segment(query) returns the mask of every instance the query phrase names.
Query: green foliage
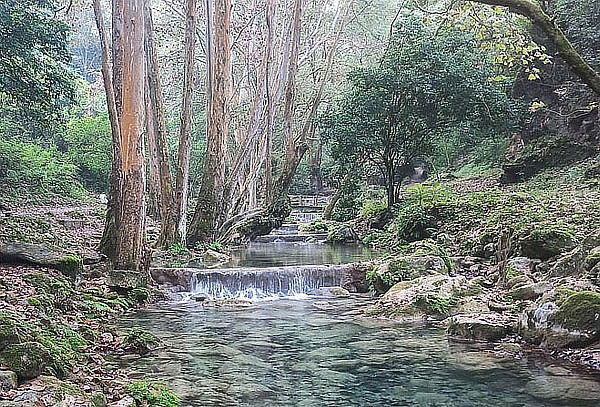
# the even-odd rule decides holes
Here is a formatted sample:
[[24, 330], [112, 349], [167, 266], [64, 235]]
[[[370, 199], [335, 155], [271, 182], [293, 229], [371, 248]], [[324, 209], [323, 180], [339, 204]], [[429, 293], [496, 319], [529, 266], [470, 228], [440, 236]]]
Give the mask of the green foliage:
[[169, 253], [173, 256], [177, 256], [185, 254], [189, 252], [189, 250], [183, 245], [179, 243], [173, 243], [169, 248]]
[[208, 248], [209, 249], [214, 251], [221, 252], [224, 250], [223, 244], [220, 242], [212, 242], [207, 246]]
[[53, 327], [49, 327], [39, 332], [36, 339], [47, 349], [50, 355], [50, 360], [47, 368], [50, 373], [57, 376], [62, 377], [66, 376], [72, 369], [75, 363], [83, 358], [82, 350], [89, 344], [80, 334], [69, 327], [60, 325]]
[[33, 143], [21, 141], [15, 138], [5, 139], [0, 134], [0, 180], [0, 194], [12, 196], [26, 197], [32, 199], [39, 195], [43, 197], [51, 196], [81, 198], [85, 192], [77, 177], [77, 168], [55, 149], [45, 149]]
[[97, 117], [87, 117], [79, 119], [73, 119], [69, 121], [64, 137], [67, 150], [66, 156], [71, 162], [77, 166], [79, 175], [87, 187], [98, 191], [107, 192], [108, 188], [111, 169], [112, 155], [112, 144], [110, 124], [108, 118], [104, 116]]
[[437, 228], [437, 223], [444, 207], [451, 205], [454, 201], [454, 197], [449, 190], [441, 185], [430, 186], [417, 184], [412, 187], [408, 188], [406, 198], [399, 206], [394, 224], [395, 232], [399, 239], [410, 242], [421, 240], [430, 237]]
[[134, 398], [138, 406], [157, 407], [178, 407], [181, 399], [171, 391], [166, 385], [159, 383], [152, 383], [144, 381], [140, 381], [133, 384], [128, 387], [129, 394]]
[[326, 233], [328, 232], [330, 228], [330, 224], [320, 219], [317, 219], [308, 224], [304, 224], [300, 226], [300, 230], [303, 232], [322, 233]]
[[68, 104], [74, 93], [73, 76], [67, 68], [70, 58], [67, 39], [68, 26], [52, 16], [57, 5], [51, 0], [9, 0], [0, 2], [0, 114], [22, 121], [23, 125], [29, 127], [33, 124], [52, 123], [60, 118], [62, 108]]
[[374, 219], [381, 215], [385, 211], [387, 210], [387, 204], [380, 200], [370, 200], [365, 202], [360, 210], [359, 214], [361, 218], [368, 219]]
[[130, 329], [125, 338], [124, 343], [128, 349], [132, 351], [141, 355], [144, 355], [157, 348], [160, 344], [160, 340], [157, 336], [150, 332], [138, 327]]
[[474, 46], [472, 38], [459, 30], [448, 29], [436, 30], [414, 14], [400, 14], [394, 35], [378, 65], [354, 70], [349, 77], [351, 90], [343, 96], [336, 107], [322, 115], [320, 125], [322, 135], [331, 147], [333, 157], [348, 168], [362, 165], [384, 178], [390, 195], [401, 177], [402, 171], [417, 161], [433, 154], [436, 137], [456, 129], [466, 128], [502, 132], [510, 122], [510, 106], [504, 85], [487, 80], [493, 73], [486, 61], [486, 55]]
[[429, 314], [436, 314], [445, 316], [449, 314], [453, 304], [451, 299], [432, 294], [429, 294], [420, 296], [416, 299], [415, 305], [420, 308], [424, 311]]

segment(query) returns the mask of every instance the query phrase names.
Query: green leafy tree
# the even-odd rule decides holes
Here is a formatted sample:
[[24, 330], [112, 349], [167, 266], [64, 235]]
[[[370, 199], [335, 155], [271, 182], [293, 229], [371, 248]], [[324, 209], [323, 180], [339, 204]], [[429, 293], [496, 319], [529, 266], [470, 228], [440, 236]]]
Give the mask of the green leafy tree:
[[30, 128], [36, 124], [48, 124], [60, 118], [63, 107], [69, 104], [74, 93], [73, 76], [67, 66], [70, 60], [70, 56], [67, 45], [67, 26], [52, 16], [53, 4], [52, 0], [2, 0], [0, 4], [0, 116]]
[[351, 88], [335, 107], [323, 116], [320, 125], [324, 138], [331, 144], [332, 154], [343, 165], [351, 167], [358, 165], [374, 168], [386, 182], [388, 207], [394, 205], [398, 199], [398, 185], [403, 177], [403, 170], [418, 160], [433, 155], [436, 137], [461, 126], [503, 129], [507, 122], [510, 106], [504, 84], [491, 80], [494, 75], [488, 56], [476, 46], [472, 37], [461, 31], [448, 28], [436, 32], [435, 27], [426, 25], [419, 16], [408, 14], [399, 17], [394, 33], [379, 63], [371, 67], [356, 69], [349, 77]]

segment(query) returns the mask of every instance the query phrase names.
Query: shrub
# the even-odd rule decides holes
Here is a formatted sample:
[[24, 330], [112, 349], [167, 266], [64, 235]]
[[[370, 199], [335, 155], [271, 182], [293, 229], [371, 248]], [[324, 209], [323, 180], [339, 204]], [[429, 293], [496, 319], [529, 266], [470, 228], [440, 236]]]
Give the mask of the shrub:
[[81, 184], [77, 179], [77, 168], [63, 155], [55, 149], [45, 149], [33, 143], [21, 141], [15, 138], [7, 139], [0, 137], [0, 178], [2, 182], [0, 186], [0, 195], [8, 195], [38, 199], [46, 197], [57, 196], [76, 198], [82, 197], [85, 192]]
[[359, 214], [362, 218], [369, 219], [374, 219], [381, 215], [386, 209], [387, 211], [387, 206], [385, 202], [378, 200], [371, 200], [366, 202], [360, 210]]
[[129, 394], [133, 397], [137, 405], [151, 407], [175, 407], [179, 406], [180, 398], [164, 384], [158, 383], [152, 383], [144, 381], [140, 381], [133, 384], [128, 387]]
[[78, 171], [86, 186], [97, 191], [106, 192], [108, 189], [112, 158], [111, 135], [110, 124], [107, 117], [86, 117], [79, 119], [74, 119], [69, 122], [67, 126], [67, 130], [64, 136], [67, 148], [66, 154], [70, 161], [78, 167]]

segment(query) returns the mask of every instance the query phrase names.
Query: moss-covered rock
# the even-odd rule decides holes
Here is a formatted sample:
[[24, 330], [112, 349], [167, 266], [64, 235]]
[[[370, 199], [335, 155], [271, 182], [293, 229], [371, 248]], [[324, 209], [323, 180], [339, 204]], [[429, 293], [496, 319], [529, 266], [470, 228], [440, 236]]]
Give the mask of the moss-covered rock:
[[549, 318], [551, 322], [559, 325], [564, 328], [583, 331], [588, 331], [595, 336], [600, 334], [600, 293], [588, 291], [576, 293], [568, 297], [564, 303], [560, 306], [558, 311]]
[[146, 286], [148, 284], [149, 278], [148, 274], [144, 272], [131, 270], [113, 270], [110, 271], [107, 280], [107, 285], [113, 289], [123, 292]]
[[539, 226], [520, 239], [521, 252], [525, 256], [538, 259], [547, 259], [569, 251], [576, 247], [576, 242], [574, 234], [569, 231], [548, 226], [546, 227]]
[[0, 392], [7, 391], [11, 390], [16, 388], [18, 384], [18, 379], [16, 373], [8, 370], [0, 370]]
[[48, 364], [50, 357], [48, 350], [41, 344], [37, 342], [23, 342], [7, 345], [0, 353], [0, 359], [11, 371], [15, 372], [20, 379], [30, 379], [39, 376]]
[[143, 355], [148, 354], [149, 352], [158, 348], [160, 344], [160, 340], [157, 336], [150, 332], [138, 327], [130, 329], [125, 338], [124, 343], [127, 349], [128, 350], [138, 354]]
[[426, 275], [439, 274], [447, 274], [449, 271], [445, 262], [440, 256], [430, 255], [418, 256], [420, 255], [413, 255], [409, 256], [402, 256], [391, 259], [375, 267], [368, 273], [367, 278], [372, 290], [378, 294], [382, 294], [386, 292], [393, 286], [399, 282], [412, 280]]
[[2, 351], [6, 346], [25, 341], [30, 340], [31, 336], [26, 328], [26, 326], [20, 318], [16, 314], [9, 312], [0, 312], [0, 351]]
[[83, 270], [83, 263], [81, 259], [75, 256], [62, 253], [43, 245], [23, 243], [6, 243], [0, 246], [0, 261], [37, 265], [44, 267], [54, 268], [73, 280], [79, 276]]
[[355, 243], [359, 241], [358, 235], [356, 233], [351, 227], [342, 225], [338, 227], [330, 229], [327, 236], [327, 240], [329, 243], [348, 244]]

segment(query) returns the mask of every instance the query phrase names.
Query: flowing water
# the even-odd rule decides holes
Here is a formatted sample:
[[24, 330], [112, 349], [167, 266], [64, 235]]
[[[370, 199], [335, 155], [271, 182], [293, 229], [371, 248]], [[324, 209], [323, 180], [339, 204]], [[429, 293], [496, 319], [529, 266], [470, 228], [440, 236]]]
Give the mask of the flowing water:
[[[150, 329], [161, 337], [168, 346], [143, 358], [120, 362], [132, 379], [155, 379], [165, 382], [183, 398], [183, 406], [201, 407], [218, 406], [240, 406], [244, 407], [335, 406], [385, 407], [394, 406], [483, 407], [552, 406], [600, 406], [600, 381], [589, 375], [580, 375], [569, 367], [533, 358], [502, 358], [476, 347], [448, 342], [442, 329], [412, 324], [399, 324], [389, 321], [364, 318], [360, 312], [374, 301], [370, 297], [353, 295], [345, 298], [328, 298], [309, 296], [301, 300], [286, 298], [253, 301], [239, 306], [206, 306], [198, 302], [167, 304], [130, 314], [123, 322], [124, 327], [139, 326]], [[222, 287], [232, 283], [231, 290], [236, 292], [235, 283], [222, 280]], [[305, 281], [320, 277], [305, 274]], [[265, 280], [280, 278], [271, 273]], [[249, 273], [255, 275], [261, 270], [253, 269]], [[273, 266], [273, 261], [264, 263]]]

